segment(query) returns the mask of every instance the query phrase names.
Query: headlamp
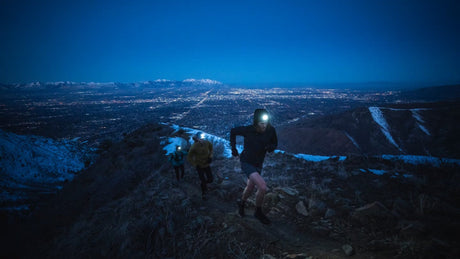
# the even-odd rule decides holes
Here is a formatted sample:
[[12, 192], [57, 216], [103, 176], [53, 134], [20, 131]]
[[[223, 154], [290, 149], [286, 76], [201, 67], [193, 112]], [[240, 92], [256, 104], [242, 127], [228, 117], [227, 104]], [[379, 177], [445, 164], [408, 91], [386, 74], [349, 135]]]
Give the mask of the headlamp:
[[203, 133], [200, 134], [200, 139], [205, 139], [205, 134]]
[[261, 117], [261, 121], [266, 122], [268, 121], [269, 117], [267, 114], [263, 114]]
[[181, 147], [179, 146], [178, 145], [177, 150], [181, 150]]

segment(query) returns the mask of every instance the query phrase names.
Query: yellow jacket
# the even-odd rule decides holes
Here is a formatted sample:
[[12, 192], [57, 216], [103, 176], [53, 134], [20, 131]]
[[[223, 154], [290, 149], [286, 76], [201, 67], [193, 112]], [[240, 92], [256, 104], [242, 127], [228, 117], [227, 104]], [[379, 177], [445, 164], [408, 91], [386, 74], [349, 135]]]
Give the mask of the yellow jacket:
[[200, 142], [196, 142], [192, 145], [190, 149], [187, 157], [187, 161], [193, 166], [195, 167], [197, 166], [201, 168], [205, 168], [209, 166], [210, 165], [209, 160], [209, 158], [212, 158], [213, 149], [213, 145], [209, 141], [205, 140], [201, 140], [201, 144]]

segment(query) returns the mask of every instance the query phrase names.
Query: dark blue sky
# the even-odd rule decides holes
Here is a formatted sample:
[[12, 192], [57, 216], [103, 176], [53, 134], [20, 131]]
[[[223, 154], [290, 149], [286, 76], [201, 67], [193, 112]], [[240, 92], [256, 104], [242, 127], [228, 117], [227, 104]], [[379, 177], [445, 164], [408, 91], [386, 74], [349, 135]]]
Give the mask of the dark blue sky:
[[134, 82], [159, 79], [182, 80], [188, 78], [208, 78], [230, 84], [281, 83], [326, 84], [330, 83], [387, 82], [418, 84], [441, 84], [460, 83], [460, 6], [459, 1], [354, 0], [296, 1], [283, 0], [245, 1], [176, 1], [172, 0], [152, 1], [92, 1], [80, 0], [44, 1], [0, 0], [0, 82], [7, 83], [39, 81], [115, 82]]

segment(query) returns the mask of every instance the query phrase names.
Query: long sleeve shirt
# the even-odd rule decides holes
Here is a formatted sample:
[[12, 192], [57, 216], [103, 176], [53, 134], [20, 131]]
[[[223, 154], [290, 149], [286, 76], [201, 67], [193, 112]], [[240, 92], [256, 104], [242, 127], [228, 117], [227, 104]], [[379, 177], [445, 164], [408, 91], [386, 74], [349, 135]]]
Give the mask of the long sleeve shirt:
[[247, 125], [249, 126], [244, 126], [232, 128], [230, 134], [230, 144], [232, 148], [236, 148], [236, 136], [244, 136], [244, 149], [240, 156], [240, 161], [248, 163], [257, 167], [261, 168], [267, 151], [271, 152], [275, 150], [277, 147], [278, 142], [275, 128], [269, 125], [263, 133], [258, 132], [255, 126], [251, 125]]
[[184, 164], [184, 158], [186, 157], [187, 153], [186, 151], [176, 151], [170, 155], [168, 159], [174, 167], [175, 166], [180, 166]]

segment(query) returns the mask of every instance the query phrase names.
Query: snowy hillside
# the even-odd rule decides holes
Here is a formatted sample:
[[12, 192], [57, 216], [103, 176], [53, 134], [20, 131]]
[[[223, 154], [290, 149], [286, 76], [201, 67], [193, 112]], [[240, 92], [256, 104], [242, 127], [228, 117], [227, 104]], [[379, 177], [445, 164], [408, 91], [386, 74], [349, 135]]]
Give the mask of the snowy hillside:
[[37, 136], [22, 136], [0, 130], [0, 185], [1, 189], [0, 198], [0, 209], [22, 209], [27, 208], [27, 201], [34, 198], [38, 195], [55, 192], [56, 189], [59, 189], [63, 182], [73, 180], [75, 173], [85, 168], [85, 163], [89, 163], [91, 155], [90, 150], [82, 145], [76, 140], [64, 140], [58, 141]]
[[[441, 158], [430, 156], [406, 155], [380, 155], [375, 157], [380, 157], [386, 160], [397, 160], [402, 161], [405, 163], [416, 165], [427, 164], [434, 166], [439, 166], [442, 164], [460, 165], [460, 159]], [[347, 159], [347, 156], [329, 156], [298, 153], [292, 153], [277, 149], [274, 153], [281, 153], [308, 161], [315, 162], [319, 162], [330, 159], [338, 159], [339, 161], [343, 161]], [[206, 139], [213, 143], [214, 147], [221, 146], [223, 151], [222, 154], [217, 154], [218, 156], [222, 156], [226, 158], [230, 158], [232, 157], [230, 144], [228, 140], [219, 137], [205, 132], [203, 132]], [[191, 136], [186, 142], [186, 140], [180, 137], [172, 137], [167, 140], [169, 141], [163, 143], [166, 154], [167, 155], [175, 151], [176, 146], [180, 146], [183, 148], [187, 147], [187, 141], [191, 144], [193, 144], [193, 140]], [[184, 130], [188, 135], [192, 136], [201, 131], [194, 129], [185, 127], [181, 127], [177, 125], [170, 125], [175, 131]], [[386, 125], [382, 115], [374, 117], [374, 118], [379, 125]], [[240, 154], [243, 150], [243, 145], [236, 145]]]
[[[460, 159], [460, 153], [458, 146], [460, 139], [458, 132], [460, 128], [460, 111], [458, 102], [439, 102], [441, 103], [418, 104], [398, 104], [382, 106], [361, 107], [341, 113], [310, 119], [306, 118], [295, 123], [282, 127], [278, 130], [280, 149], [287, 150], [291, 152], [313, 154], [329, 156], [334, 155], [364, 154], [369, 155], [411, 155]], [[295, 136], [303, 136], [299, 138]]]

